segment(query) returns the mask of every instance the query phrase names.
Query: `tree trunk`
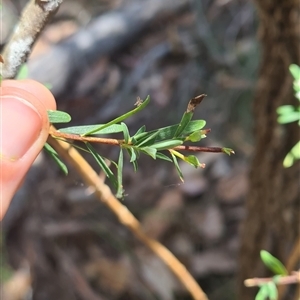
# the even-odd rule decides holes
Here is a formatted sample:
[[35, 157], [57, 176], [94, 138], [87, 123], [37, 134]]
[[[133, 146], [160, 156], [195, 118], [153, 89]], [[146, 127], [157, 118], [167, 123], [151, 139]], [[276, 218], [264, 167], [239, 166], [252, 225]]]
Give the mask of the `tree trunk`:
[[299, 233], [299, 162], [290, 168], [285, 169], [282, 164], [284, 157], [299, 139], [299, 126], [295, 123], [283, 126], [278, 124], [276, 110], [280, 106], [286, 104], [297, 104], [297, 100], [293, 97], [292, 78], [289, 72], [289, 65], [293, 63], [300, 64], [300, 27], [299, 23], [300, 9], [299, 0], [266, 0], [262, 1], [256, 0], [258, 15], [260, 21], [259, 32], [259, 37], [261, 41], [262, 59], [255, 99], [254, 98], [255, 148], [252, 164], [250, 170], [250, 186], [246, 205], [247, 215], [244, 222], [241, 237], [241, 245], [239, 287], [239, 299], [248, 300], [253, 300], [257, 289], [244, 287], [243, 281], [247, 278], [265, 276], [265, 270], [259, 256], [260, 250], [266, 249], [286, 264]]

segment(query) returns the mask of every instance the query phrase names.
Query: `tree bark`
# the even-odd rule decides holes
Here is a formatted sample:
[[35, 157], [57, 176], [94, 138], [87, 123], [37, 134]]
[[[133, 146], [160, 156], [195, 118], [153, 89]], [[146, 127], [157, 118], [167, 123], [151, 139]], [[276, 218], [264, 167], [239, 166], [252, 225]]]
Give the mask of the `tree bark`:
[[254, 100], [254, 127], [255, 149], [249, 176], [250, 182], [249, 191], [246, 206], [247, 214], [242, 228], [241, 243], [239, 285], [239, 299], [248, 300], [253, 300], [257, 289], [244, 287], [243, 281], [247, 278], [264, 276], [266, 272], [259, 257], [260, 250], [264, 249], [269, 251], [281, 260], [286, 263], [295, 242], [299, 235], [299, 162], [290, 168], [285, 169], [282, 164], [284, 157], [299, 139], [299, 128], [296, 122], [286, 126], [278, 125], [276, 109], [280, 106], [286, 104], [298, 104], [293, 94], [292, 84], [293, 80], [289, 72], [289, 65], [293, 63], [300, 64], [300, 27], [299, 23], [300, 7], [298, 0], [266, 0], [262, 1], [256, 0], [256, 5], [260, 22], [258, 33], [261, 43], [262, 58], [256, 93]]

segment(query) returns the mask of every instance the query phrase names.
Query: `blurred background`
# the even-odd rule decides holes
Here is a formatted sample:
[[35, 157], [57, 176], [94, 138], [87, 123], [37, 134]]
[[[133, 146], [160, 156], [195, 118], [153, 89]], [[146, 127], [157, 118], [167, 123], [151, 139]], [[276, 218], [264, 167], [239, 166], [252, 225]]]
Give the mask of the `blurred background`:
[[[194, 118], [206, 120], [211, 132], [199, 144], [203, 146], [221, 146], [233, 148], [237, 155], [229, 157], [224, 154], [198, 153], [199, 162], [207, 164], [205, 169], [198, 169], [182, 164], [185, 182], [181, 183], [172, 164], [142, 156], [139, 161], [139, 169], [136, 174], [127, 159], [124, 168], [124, 185], [126, 196], [123, 203], [140, 221], [147, 234], [163, 243], [188, 269], [211, 300], [244, 299], [237, 296], [237, 276], [239, 268], [240, 230], [246, 215], [245, 201], [249, 184], [249, 165], [254, 151], [252, 106], [261, 58], [260, 44], [257, 39], [258, 17], [253, 2], [244, 0], [204, 0], [200, 1], [178, 0], [121, 0], [101, 1], [65, 0], [54, 18], [41, 35], [28, 61], [29, 77], [51, 86], [60, 110], [67, 111], [72, 117], [71, 125], [104, 123], [132, 109], [137, 97], [151, 96], [150, 106], [126, 121], [132, 134], [144, 123], [148, 130], [178, 123], [190, 99], [203, 93], [208, 95], [197, 109]], [[2, 258], [1, 273], [7, 299], [59, 299], [166, 300], [191, 298], [167, 267], [129, 232], [93, 194], [74, 170], [70, 169], [67, 177], [43, 152], [34, 164], [21, 189], [17, 194], [2, 224], [3, 232], [1, 242]], [[26, 1], [21, 0], [9, 1], [3, 0], [2, 45], [4, 45], [18, 20]], [[117, 159], [119, 149], [101, 145], [98, 152], [111, 159]], [[98, 170], [91, 157], [85, 157]]]

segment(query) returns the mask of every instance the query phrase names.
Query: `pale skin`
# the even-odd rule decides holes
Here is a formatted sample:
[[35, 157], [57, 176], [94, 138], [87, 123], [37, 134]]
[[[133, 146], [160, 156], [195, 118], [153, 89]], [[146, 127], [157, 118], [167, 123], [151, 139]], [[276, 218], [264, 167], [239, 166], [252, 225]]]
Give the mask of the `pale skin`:
[[49, 90], [41, 84], [32, 80], [23, 80], [19, 81], [13, 80], [4, 80], [1, 85], [0, 90], [0, 221], [2, 220], [14, 195], [21, 184], [27, 172], [37, 156], [40, 152], [47, 139], [50, 125], [47, 114], [47, 110], [55, 110], [56, 106], [55, 99]]

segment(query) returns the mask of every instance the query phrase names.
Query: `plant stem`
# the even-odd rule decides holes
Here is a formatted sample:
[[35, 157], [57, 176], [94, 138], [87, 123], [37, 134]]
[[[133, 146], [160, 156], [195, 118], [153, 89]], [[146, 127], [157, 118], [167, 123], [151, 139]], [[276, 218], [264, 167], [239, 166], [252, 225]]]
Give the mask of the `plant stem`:
[[[121, 140], [109, 138], [90, 137], [82, 136], [74, 134], [64, 133], [53, 129], [53, 126], [50, 130], [49, 134], [54, 138], [64, 138], [64, 139], [77, 141], [86, 142], [105, 144], [115, 146], [119, 146], [125, 144], [125, 140]], [[172, 148], [173, 150], [177, 150], [195, 152], [203, 152], [220, 153], [224, 153], [223, 148], [219, 147], [206, 147], [194, 146], [183, 145]]]
[[[292, 272], [292, 274], [288, 276], [283, 276], [277, 279], [276, 281], [276, 285], [285, 285], [297, 283], [300, 283], [300, 271], [294, 271], [296, 272]], [[270, 277], [271, 278], [256, 278], [246, 279], [244, 282], [245, 286], [250, 287], [259, 286], [262, 284], [274, 281], [274, 278]]]

